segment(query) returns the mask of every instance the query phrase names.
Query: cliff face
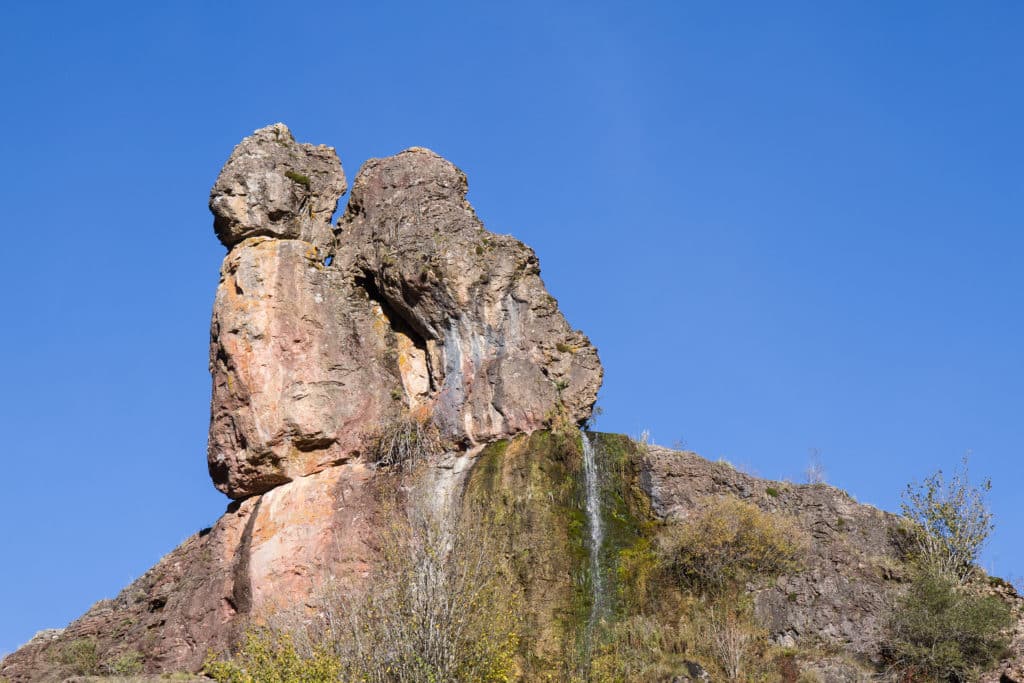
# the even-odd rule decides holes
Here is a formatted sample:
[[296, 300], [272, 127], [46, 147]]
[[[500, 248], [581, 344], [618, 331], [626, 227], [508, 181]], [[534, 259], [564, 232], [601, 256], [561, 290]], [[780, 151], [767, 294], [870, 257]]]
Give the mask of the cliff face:
[[602, 379], [602, 369], [589, 339], [569, 326], [542, 284], [536, 255], [516, 239], [487, 232], [466, 200], [467, 184], [464, 173], [429, 150], [414, 148], [389, 158], [368, 161], [356, 178], [347, 210], [333, 232], [329, 222], [346, 183], [334, 149], [296, 143], [285, 126], [278, 124], [256, 132], [236, 148], [214, 186], [209, 200], [219, 238], [230, 250], [223, 265], [213, 313], [210, 354], [214, 385], [208, 459], [215, 485], [234, 499], [261, 493], [283, 483], [364, 456], [370, 432], [406, 411], [430, 416], [446, 438], [463, 448], [543, 427], [558, 415], [577, 422], [588, 417]]
[[[786, 519], [808, 544], [798, 565], [766, 582], [752, 581], [741, 590], [769, 644], [810, 653], [804, 665], [825, 680], [858, 680], [879, 663], [886, 617], [907, 579], [897, 517], [857, 503], [836, 488], [763, 481], [690, 453], [637, 444], [621, 436], [576, 431], [589, 416], [603, 375], [596, 351], [583, 333], [572, 330], [543, 286], [535, 253], [515, 239], [487, 232], [466, 200], [467, 182], [463, 172], [431, 151], [415, 147], [390, 158], [370, 160], [356, 176], [346, 210], [334, 226], [330, 222], [347, 182], [333, 148], [299, 143], [279, 124], [258, 131], [235, 148], [209, 197], [216, 233], [227, 249], [214, 306], [209, 354], [213, 384], [208, 460], [213, 483], [235, 501], [212, 527], [192, 536], [113, 600], [103, 600], [62, 631], [45, 632], [0, 663], [0, 677], [15, 681], [60, 680], [70, 672], [64, 654], [77, 643], [91, 642], [101, 663], [136, 654], [150, 673], [201, 670], [207, 655], [228, 650], [248, 627], [289, 608], [316, 609], [318, 591], [339, 581], [354, 591], [372, 591], [382, 551], [381, 534], [396, 513], [395, 495], [408, 489], [402, 470], [375, 463], [381, 430], [411, 420], [434, 433], [440, 446], [423, 465], [422, 493], [436, 514], [482, 529], [495, 541], [492, 562], [524, 601], [517, 670], [522, 680], [566, 680], [573, 671], [598, 670], [608, 653], [595, 645], [595, 622], [610, 633], [633, 624], [680, 630], [690, 617], [693, 601], [671, 583], [648, 586], [649, 564], [659, 538], [721, 499], [740, 500], [776, 519]], [[585, 439], [594, 446], [598, 518], [604, 534], [595, 548], [583, 476]], [[694, 652], [670, 647], [658, 675], [700, 677]], [[1016, 681], [1023, 638], [1017, 634], [1011, 657], [990, 678]]]

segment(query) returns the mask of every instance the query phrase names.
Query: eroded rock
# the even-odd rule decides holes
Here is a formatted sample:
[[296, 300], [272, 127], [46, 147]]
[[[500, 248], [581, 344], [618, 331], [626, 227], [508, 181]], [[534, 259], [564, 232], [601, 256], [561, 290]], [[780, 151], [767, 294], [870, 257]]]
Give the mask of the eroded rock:
[[514, 238], [487, 232], [467, 200], [467, 178], [456, 166], [425, 148], [412, 148], [394, 156], [367, 162], [356, 178], [347, 211], [338, 224], [339, 256], [351, 270], [361, 273], [377, 295], [412, 331], [425, 351], [433, 417], [449, 436], [469, 444], [533, 430], [546, 425], [560, 412], [573, 423], [589, 417], [603, 376], [596, 351], [586, 336], [570, 327], [542, 282], [535, 252]]
[[332, 147], [297, 142], [286, 125], [278, 123], [258, 130], [236, 146], [217, 179], [211, 191], [209, 205], [215, 217], [215, 230], [222, 243], [230, 249], [246, 238], [260, 235], [308, 241], [319, 248], [329, 250], [332, 242], [330, 224], [339, 199], [346, 191], [346, 180], [336, 152]]
[[[405, 413], [431, 419], [451, 443], [467, 447], [550, 425], [584, 421], [590, 414], [603, 375], [596, 351], [585, 336], [569, 326], [541, 282], [536, 255], [516, 239], [487, 232], [466, 200], [466, 177], [455, 166], [428, 150], [415, 148], [386, 159], [370, 160], [358, 175], [349, 205], [334, 237], [326, 221], [346, 183], [333, 149], [295, 143], [288, 129], [279, 123], [256, 132], [237, 146], [210, 194], [216, 230], [230, 250], [224, 261], [213, 314], [210, 361], [213, 380], [208, 462], [215, 485], [234, 499], [261, 493], [286, 482], [365, 455], [368, 435]], [[288, 174], [303, 174], [305, 185]]]
[[358, 456], [368, 430], [400, 412], [400, 373], [398, 367], [398, 342], [378, 306], [339, 269], [324, 266], [317, 249], [307, 242], [256, 237], [239, 244], [225, 257], [214, 307], [210, 357], [213, 388], [208, 456], [211, 475], [217, 487], [231, 497], [245, 497]]

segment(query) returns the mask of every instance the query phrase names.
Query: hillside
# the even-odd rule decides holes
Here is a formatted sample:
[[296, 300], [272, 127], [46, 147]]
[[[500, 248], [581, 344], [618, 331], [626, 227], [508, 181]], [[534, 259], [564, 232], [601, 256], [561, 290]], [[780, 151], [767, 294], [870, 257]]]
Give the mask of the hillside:
[[[382, 666], [380, 680], [426, 680], [427, 661], [442, 680], [706, 680], [853, 681], [882, 677], [928, 680], [922, 669], [894, 668], [894, 616], [920, 581], [908, 520], [859, 503], [835, 487], [761, 480], [700, 456], [587, 430], [604, 371], [588, 337], [570, 326], [545, 288], [535, 253], [512, 237], [488, 233], [467, 201], [467, 177], [451, 163], [421, 147], [367, 162], [357, 175], [343, 216], [330, 221], [348, 182], [333, 148], [296, 142], [284, 124], [274, 124], [240, 142], [210, 192], [215, 231], [226, 249], [211, 322], [210, 367], [213, 381], [208, 461], [212, 483], [233, 500], [220, 520], [191, 537], [113, 599], [101, 601], [65, 629], [44, 632], [0, 663], [0, 677], [12, 682], [60, 680], [76, 675], [202, 673], [231, 681], [256, 648], [294, 647], [297, 660], [317, 660], [322, 681]], [[987, 681], [1024, 681], [1022, 602], [1012, 588], [977, 571], [965, 594], [1011, 613], [1016, 626], [1002, 630], [1006, 643], [974, 677]], [[317, 641], [338, 643], [329, 653]]]

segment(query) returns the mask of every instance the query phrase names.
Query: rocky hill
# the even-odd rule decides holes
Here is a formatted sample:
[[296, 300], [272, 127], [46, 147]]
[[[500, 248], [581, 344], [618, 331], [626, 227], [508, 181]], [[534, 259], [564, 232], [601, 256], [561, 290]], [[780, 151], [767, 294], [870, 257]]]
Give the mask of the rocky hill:
[[[760, 480], [692, 454], [639, 443], [625, 437], [585, 431], [602, 379], [602, 367], [588, 338], [568, 324], [542, 282], [536, 255], [516, 239], [487, 232], [468, 202], [466, 176], [432, 151], [416, 148], [366, 163], [357, 175], [343, 217], [330, 221], [348, 185], [334, 148], [296, 142], [288, 128], [278, 124], [257, 131], [236, 146], [211, 191], [216, 234], [226, 248], [211, 324], [210, 368], [213, 380], [208, 461], [213, 484], [234, 500], [220, 519], [184, 542], [114, 599], [101, 601], [66, 629], [43, 632], [0, 664], [0, 677], [13, 682], [55, 680], [87, 673], [198, 673], [243, 646], [255, 627], [277, 627], [283, 614], [318, 619], [326, 590], [342, 591], [344, 605], [386, 591], [390, 530], [417, 505], [444, 529], [440, 553], [452, 553], [466, 537], [500, 580], [503, 604], [514, 605], [515, 634], [501, 676], [526, 680], [860, 680], [889, 674], [891, 615], [912, 580], [903, 519], [857, 502], [837, 488]], [[748, 574], [737, 573], [749, 557], [734, 555], [713, 574], [694, 550], [729, 528], [759, 531], [764, 546]], [[1018, 624], [1009, 647], [983, 680], [1020, 680], [1024, 630]], [[997, 581], [982, 586], [1019, 613], [1017, 593]], [[735, 669], [718, 649], [734, 636], [743, 641]]]

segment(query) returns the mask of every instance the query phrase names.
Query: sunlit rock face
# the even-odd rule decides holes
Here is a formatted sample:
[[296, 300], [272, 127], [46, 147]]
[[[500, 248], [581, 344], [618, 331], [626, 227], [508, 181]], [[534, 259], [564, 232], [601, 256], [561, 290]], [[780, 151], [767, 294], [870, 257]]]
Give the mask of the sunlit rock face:
[[297, 143], [286, 127], [277, 123], [240, 142], [215, 183], [210, 200], [218, 236], [230, 250], [222, 266], [212, 319], [210, 364], [213, 381], [208, 463], [216, 487], [235, 499], [258, 494], [293, 479], [364, 457], [369, 434], [404, 413], [429, 417], [454, 447], [466, 447], [550, 425], [555, 419], [579, 422], [590, 416], [603, 373], [596, 351], [584, 335], [570, 327], [542, 283], [535, 253], [513, 238], [487, 232], [466, 199], [467, 185], [464, 173], [431, 151], [416, 147], [389, 158], [370, 160], [357, 176], [346, 212], [333, 230], [328, 221], [347, 185], [333, 148]]
[[339, 199], [347, 189], [346, 180], [336, 152], [330, 147], [296, 142], [290, 131], [284, 124], [278, 123], [259, 130], [237, 145], [222, 170], [211, 191], [209, 205], [214, 217], [214, 228], [222, 243], [230, 249], [246, 238], [260, 235], [288, 239], [298, 239], [322, 248], [331, 244], [330, 223]]

